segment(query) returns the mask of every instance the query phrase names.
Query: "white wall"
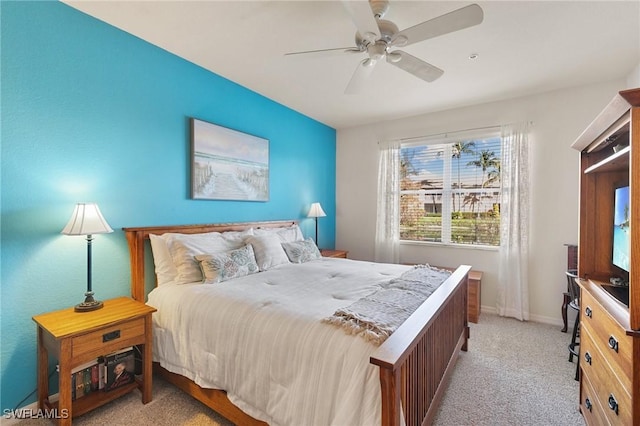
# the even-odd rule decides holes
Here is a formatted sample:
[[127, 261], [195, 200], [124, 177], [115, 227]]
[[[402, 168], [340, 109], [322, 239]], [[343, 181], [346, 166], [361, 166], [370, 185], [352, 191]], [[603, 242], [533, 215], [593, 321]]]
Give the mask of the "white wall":
[[[578, 243], [578, 181], [579, 153], [570, 147], [574, 140], [609, 101], [633, 79], [629, 78], [593, 85], [557, 91], [513, 100], [497, 102], [428, 114], [337, 131], [337, 173], [336, 248], [348, 250], [350, 259], [373, 260], [376, 213], [377, 161], [377, 140], [412, 137], [522, 121], [532, 121], [531, 135], [531, 203], [529, 279], [531, 320], [557, 324], [561, 323], [560, 307], [566, 286], [564, 275], [567, 257], [565, 243]], [[467, 263], [484, 272], [482, 284], [482, 309], [495, 311], [498, 263], [497, 251], [456, 248], [419, 244], [402, 244], [400, 262], [428, 262], [435, 265], [450, 266]]]
[[640, 87], [640, 63], [639, 63], [630, 74], [627, 78], [627, 87], [630, 88], [636, 88]]

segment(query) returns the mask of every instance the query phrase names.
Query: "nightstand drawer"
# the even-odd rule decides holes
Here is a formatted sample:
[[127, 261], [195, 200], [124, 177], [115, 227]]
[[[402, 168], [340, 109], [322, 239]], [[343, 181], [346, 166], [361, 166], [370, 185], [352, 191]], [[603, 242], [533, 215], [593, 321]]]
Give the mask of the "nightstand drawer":
[[92, 332], [72, 338], [72, 359], [86, 358], [91, 359], [122, 348], [129, 345], [143, 343], [145, 336], [145, 322], [143, 317], [118, 324], [101, 328]]

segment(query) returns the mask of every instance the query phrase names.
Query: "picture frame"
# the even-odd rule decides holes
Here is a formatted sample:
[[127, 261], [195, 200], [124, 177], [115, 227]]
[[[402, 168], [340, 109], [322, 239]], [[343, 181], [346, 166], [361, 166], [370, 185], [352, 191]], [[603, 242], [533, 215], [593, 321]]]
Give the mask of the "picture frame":
[[269, 140], [197, 119], [191, 117], [191, 199], [250, 201], [265, 202], [269, 200]]

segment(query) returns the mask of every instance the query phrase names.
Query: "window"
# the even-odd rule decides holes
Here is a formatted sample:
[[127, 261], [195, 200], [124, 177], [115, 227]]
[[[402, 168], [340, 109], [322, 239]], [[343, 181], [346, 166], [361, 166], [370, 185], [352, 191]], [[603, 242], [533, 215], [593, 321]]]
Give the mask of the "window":
[[500, 187], [501, 139], [497, 133], [484, 138], [449, 139], [445, 144], [442, 140], [431, 143], [411, 144], [403, 144], [400, 151], [400, 240], [435, 242], [449, 244], [500, 246]]

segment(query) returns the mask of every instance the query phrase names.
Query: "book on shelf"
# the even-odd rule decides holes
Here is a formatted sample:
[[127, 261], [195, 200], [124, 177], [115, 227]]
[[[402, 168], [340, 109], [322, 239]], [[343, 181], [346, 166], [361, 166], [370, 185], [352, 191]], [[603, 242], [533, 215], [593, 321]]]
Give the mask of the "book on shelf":
[[104, 369], [105, 361], [104, 356], [101, 356], [97, 359], [98, 363], [98, 389], [103, 391], [105, 383], [105, 378]]
[[96, 364], [92, 365], [90, 373], [90, 386], [91, 392], [97, 391], [99, 388], [99, 366], [97, 362]]
[[104, 357], [104, 376], [105, 380], [104, 387], [104, 391], [109, 391], [120, 387], [127, 384], [132, 383], [135, 379], [134, 373], [135, 369], [135, 352], [132, 346], [130, 347], [105, 356]]
[[126, 348], [79, 365], [72, 369], [71, 376], [71, 381], [72, 401], [99, 390], [111, 390], [134, 381], [135, 363], [135, 352], [133, 347]]
[[86, 395], [92, 391], [92, 371], [95, 367], [96, 373], [98, 370], [98, 360], [93, 360], [73, 368], [71, 373], [72, 393], [72, 400], [80, 398]]
[[85, 368], [82, 372], [82, 377], [84, 384], [83, 388], [84, 394], [85, 395], [89, 394], [91, 391], [91, 373], [92, 367], [93, 366]]

